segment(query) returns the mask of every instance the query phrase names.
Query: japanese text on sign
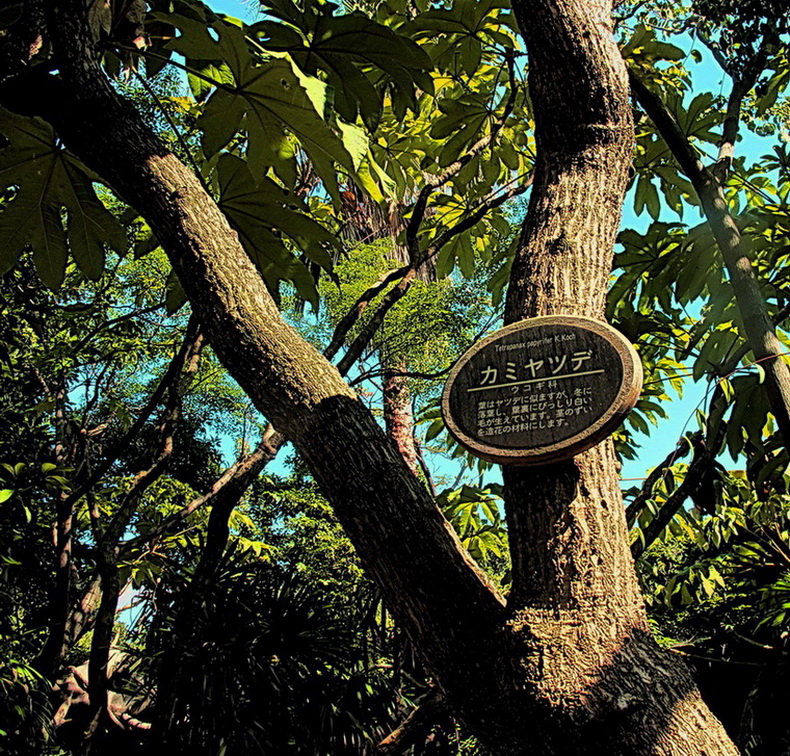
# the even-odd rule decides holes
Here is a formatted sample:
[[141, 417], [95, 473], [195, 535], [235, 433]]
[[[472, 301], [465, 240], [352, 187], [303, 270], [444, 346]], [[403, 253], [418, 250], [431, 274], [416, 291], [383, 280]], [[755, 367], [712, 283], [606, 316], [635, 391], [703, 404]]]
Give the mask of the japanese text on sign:
[[568, 458], [589, 448], [611, 432], [638, 400], [642, 373], [638, 357], [626, 339], [605, 323], [587, 317], [571, 315], [552, 315], [533, 318], [508, 325], [479, 342], [462, 356], [450, 374], [442, 398], [442, 415], [452, 435], [471, 452], [485, 459], [506, 464], [539, 464]]
[[[511, 397], [480, 401], [477, 406], [477, 428], [480, 435], [494, 435], [563, 428], [568, 426], [573, 418], [592, 412], [592, 387], [586, 386], [568, 390], [550, 390]], [[547, 382], [547, 389], [557, 388], [556, 380]]]
[[[581, 370], [593, 356], [592, 350], [580, 350], [570, 354], [564, 354], [543, 359], [532, 359], [521, 364], [510, 361], [506, 362], [504, 370], [500, 371], [498, 367], [486, 364], [481, 370], [479, 385], [468, 389], [468, 393], [492, 389], [513, 387], [546, 381], [548, 379], [559, 380], [603, 373], [603, 369]], [[564, 367], [565, 372], [560, 374]]]

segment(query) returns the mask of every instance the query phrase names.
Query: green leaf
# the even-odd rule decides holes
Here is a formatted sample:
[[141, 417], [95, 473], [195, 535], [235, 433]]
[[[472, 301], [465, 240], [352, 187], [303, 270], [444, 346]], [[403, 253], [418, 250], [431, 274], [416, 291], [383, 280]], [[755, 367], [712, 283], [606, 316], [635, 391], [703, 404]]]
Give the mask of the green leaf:
[[[121, 254], [126, 251], [127, 241], [123, 226], [109, 213], [96, 195], [93, 185], [95, 178], [82, 163], [56, 143], [51, 127], [40, 119], [23, 117], [0, 109], [0, 129], [11, 145], [0, 151], [0, 188], [15, 188], [15, 196], [3, 208], [0, 218], [0, 271], [4, 272], [11, 267], [24, 247], [32, 245], [35, 264], [43, 282], [50, 288], [56, 289], [63, 280], [69, 249], [82, 272], [90, 278], [97, 278], [103, 270], [105, 243]], [[63, 223], [64, 210], [67, 221], [65, 230]]]
[[[325, 83], [298, 70], [286, 56], [271, 59], [262, 65], [256, 65], [249, 53], [243, 31], [235, 26], [226, 25], [218, 29], [223, 56], [233, 76], [235, 86], [224, 89], [226, 95], [239, 100], [232, 105], [226, 96], [221, 96], [221, 104], [232, 109], [234, 119], [243, 110], [248, 120], [257, 120], [260, 129], [258, 134], [250, 134], [251, 140], [261, 132], [275, 143], [283, 141], [286, 129], [295, 135], [310, 156], [318, 155], [325, 161], [333, 161], [350, 170], [354, 169], [354, 158], [324, 117], [329, 107]], [[217, 96], [216, 91], [209, 100]]]
[[127, 237], [123, 226], [100, 202], [96, 202], [96, 197], [92, 187], [75, 175], [75, 168], [67, 164], [66, 169], [72, 181], [63, 187], [64, 191], [69, 193], [73, 201], [66, 203], [67, 211], [67, 228], [71, 252], [78, 266], [88, 278], [95, 280], [101, 276], [104, 268], [104, 244], [120, 253], [124, 252], [128, 245]]
[[218, 89], [208, 100], [196, 122], [198, 127], [202, 132], [202, 147], [206, 157], [211, 157], [217, 153], [229, 143], [239, 130], [246, 109], [244, 101], [222, 89]]
[[470, 95], [460, 97], [459, 99], [443, 100], [438, 103], [443, 115], [434, 122], [430, 130], [430, 136], [435, 139], [447, 139], [439, 157], [440, 165], [447, 165], [457, 159], [462, 149], [478, 136], [479, 131], [489, 115], [486, 103], [480, 98]]
[[735, 392], [731, 382], [727, 378], [723, 378], [719, 380], [719, 385], [721, 388], [725, 398], [728, 402], [732, 402], [735, 396]]
[[368, 153], [368, 139], [363, 129], [357, 126], [348, 123], [338, 122], [338, 126], [343, 144], [352, 159], [354, 171], [358, 170], [362, 162]]
[[210, 26], [203, 20], [188, 17], [183, 14], [154, 12], [150, 15], [155, 19], [171, 24], [177, 28], [179, 33], [177, 37], [169, 41], [166, 46], [169, 50], [179, 53], [188, 59], [217, 61], [223, 58], [223, 52], [215, 39], [209, 32]]
[[219, 158], [217, 173], [220, 190], [220, 206], [237, 232], [245, 249], [259, 268], [270, 289], [275, 295], [279, 281], [288, 280], [292, 282], [302, 298], [317, 304], [317, 294], [313, 280], [303, 263], [290, 251], [284, 242], [284, 237], [289, 238], [298, 249], [326, 270], [331, 272], [332, 264], [329, 249], [339, 243], [333, 235], [309, 216], [295, 209], [296, 197], [265, 177], [256, 183], [246, 163], [236, 156], [225, 154]]
[[[44, 204], [36, 198], [35, 203], [27, 202], [27, 195], [23, 195], [25, 199], [24, 205], [21, 201], [16, 206], [12, 205], [14, 209], [25, 209], [25, 220], [29, 225], [23, 226], [29, 235], [28, 239], [33, 249], [33, 257], [37, 271], [43, 283], [52, 290], [59, 288], [64, 278], [68, 253], [66, 238], [62, 223], [60, 209], [56, 204]], [[2, 227], [16, 219], [17, 215], [12, 211], [9, 218], [4, 217]], [[2, 244], [2, 234], [0, 234], [0, 244]], [[22, 198], [17, 197], [17, 202]]]
[[378, 125], [382, 110], [383, 81], [395, 88], [399, 97], [404, 97], [414, 106], [416, 101], [415, 86], [432, 93], [432, 81], [426, 74], [432, 67], [430, 58], [418, 45], [389, 27], [374, 21], [361, 13], [332, 15], [333, 5], [307, 2], [304, 11], [289, 11], [282, 16], [288, 25], [269, 20], [253, 25], [250, 29], [268, 50], [287, 52], [306, 74], [313, 76], [321, 72], [335, 94], [334, 103], [340, 116], [353, 124], [359, 114], [368, 128], [373, 129]]
[[207, 156], [214, 155], [225, 146], [243, 126], [248, 132], [248, 155], [259, 170], [272, 165], [283, 180], [295, 179], [295, 168], [291, 167], [293, 150], [286, 147], [289, 133], [295, 136], [315, 165], [333, 173], [335, 162], [350, 171], [356, 169], [367, 150], [364, 134], [353, 125], [335, 126], [331, 102], [325, 82], [300, 70], [286, 53], [273, 51], [264, 59], [251, 53], [251, 39], [246, 36], [245, 27], [219, 20], [212, 21], [208, 27], [205, 21], [176, 14], [159, 14], [155, 17], [174, 24], [180, 31], [180, 36], [167, 45], [186, 57], [195, 96], [199, 99], [209, 94], [204, 111], [197, 123], [203, 133], [202, 143]]
[[654, 220], [658, 219], [660, 212], [660, 203], [656, 187], [646, 175], [640, 174], [637, 179], [634, 200], [634, 212], [640, 216], [646, 206], [648, 212]]
[[186, 304], [187, 298], [182, 286], [175, 273], [171, 271], [168, 277], [166, 285], [166, 296], [165, 301], [166, 305], [166, 309], [169, 314], [174, 314]]
[[637, 411], [633, 411], [628, 416], [628, 423], [637, 430], [649, 436], [649, 426], [642, 416]]
[[429, 442], [438, 436], [444, 429], [444, 421], [440, 418], [433, 421], [426, 432], [425, 439], [426, 443]]
[[250, 67], [233, 73], [237, 78], [238, 96], [245, 100], [247, 108], [247, 118], [255, 117], [265, 130], [285, 126], [294, 134], [310, 157], [317, 155], [325, 161], [333, 161], [350, 170], [354, 170], [354, 159], [338, 136], [334, 134], [327, 123], [321, 116], [326, 105], [326, 85], [315, 79], [309, 81], [309, 90], [302, 86], [308, 77], [297, 76], [289, 62], [284, 60], [274, 60], [264, 68]]

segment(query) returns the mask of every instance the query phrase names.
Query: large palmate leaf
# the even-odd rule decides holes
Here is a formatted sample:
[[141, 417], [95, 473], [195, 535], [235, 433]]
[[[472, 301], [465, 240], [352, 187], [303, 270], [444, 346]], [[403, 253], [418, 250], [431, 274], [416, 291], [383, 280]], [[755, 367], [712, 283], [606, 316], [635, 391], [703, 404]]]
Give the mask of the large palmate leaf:
[[467, 95], [454, 99], [439, 100], [438, 106], [443, 115], [434, 122], [429, 135], [435, 139], [446, 140], [439, 155], [439, 164], [445, 166], [457, 159], [461, 153], [462, 149], [470, 144], [477, 136], [481, 128], [490, 114], [485, 100], [482, 96]]
[[306, 1], [302, 9], [290, 0], [274, 0], [264, 4], [269, 15], [279, 20], [266, 20], [252, 26], [250, 31], [258, 36], [266, 49], [287, 52], [304, 72], [310, 75], [322, 74], [332, 89], [335, 108], [341, 117], [352, 123], [360, 116], [369, 128], [374, 129], [379, 123], [382, 112], [382, 94], [379, 84], [388, 84], [415, 109], [416, 105], [416, 87], [432, 92], [433, 84], [428, 72], [432, 66], [430, 59], [420, 47], [407, 38], [359, 13], [334, 16], [337, 6], [331, 3]]
[[484, 489], [464, 484], [460, 489], [443, 491], [438, 497], [438, 501], [444, 513], [458, 534], [465, 548], [478, 560], [483, 560], [489, 553], [501, 558], [506, 550], [505, 544], [506, 539], [501, 500], [501, 486], [494, 485]]
[[40, 119], [22, 117], [0, 109], [0, 130], [9, 143], [0, 153], [0, 185], [12, 198], [4, 204], [0, 218], [0, 271], [5, 272], [15, 263], [20, 252], [27, 246], [32, 246], [36, 266], [43, 282], [50, 288], [57, 288], [63, 280], [69, 249], [81, 271], [91, 279], [99, 278], [103, 269], [105, 243], [121, 254], [126, 250], [127, 241], [123, 226], [104, 206], [95, 193], [93, 186], [95, 179], [83, 164], [59, 145], [50, 126]]
[[317, 294], [314, 282], [307, 268], [286, 245], [284, 239], [290, 239], [293, 247], [326, 270], [331, 270], [332, 262], [329, 250], [338, 244], [337, 239], [321, 225], [299, 210], [300, 201], [269, 179], [263, 178], [256, 182], [247, 164], [237, 156], [225, 154], [218, 159], [217, 176], [220, 194], [219, 205], [238, 234], [245, 249], [260, 270], [270, 289], [275, 294], [280, 280], [289, 280], [302, 298], [317, 304]]
[[438, 68], [456, 75], [462, 74], [471, 77], [492, 49], [515, 50], [518, 46], [515, 25], [508, 0], [458, 0], [449, 7], [434, 8], [418, 15], [407, 27], [421, 41], [429, 43], [431, 57]]
[[300, 71], [285, 53], [267, 55], [263, 58], [251, 54], [245, 29], [218, 18], [207, 19], [205, 23], [182, 15], [157, 13], [155, 17], [173, 24], [179, 31], [179, 36], [168, 44], [168, 48], [184, 55], [193, 78], [199, 82], [198, 96], [205, 96], [207, 86], [210, 92], [198, 124], [203, 133], [203, 148], [208, 157], [218, 153], [243, 127], [247, 134], [247, 151], [257, 171], [271, 165], [285, 182], [295, 175], [292, 134], [318, 169], [333, 170], [336, 163], [349, 172], [357, 168], [367, 151], [367, 141], [361, 129], [351, 124], [344, 124], [342, 129], [333, 123], [331, 103], [325, 83]]

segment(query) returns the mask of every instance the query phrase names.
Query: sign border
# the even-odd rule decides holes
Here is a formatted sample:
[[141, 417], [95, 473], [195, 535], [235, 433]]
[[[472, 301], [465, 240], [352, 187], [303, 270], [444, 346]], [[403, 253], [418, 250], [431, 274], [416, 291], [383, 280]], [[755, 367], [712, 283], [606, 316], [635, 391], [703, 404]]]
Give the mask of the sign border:
[[[632, 344], [619, 332], [607, 323], [597, 319], [579, 315], [549, 315], [522, 320], [501, 328], [475, 344], [460, 357], [449, 374], [441, 398], [441, 413], [446, 426], [455, 440], [474, 455], [495, 463], [525, 466], [539, 465], [568, 459], [592, 447], [609, 436], [635, 406], [641, 393], [643, 377], [643, 371], [640, 359]], [[490, 344], [511, 333], [530, 330], [543, 325], [569, 325], [592, 331], [610, 343], [620, 358], [623, 370], [621, 386], [608, 410], [588, 428], [566, 439], [550, 445], [527, 449], [508, 449], [487, 444], [471, 437], [462, 431], [453, 418], [449, 408], [450, 393], [457, 376], [469, 361]]]

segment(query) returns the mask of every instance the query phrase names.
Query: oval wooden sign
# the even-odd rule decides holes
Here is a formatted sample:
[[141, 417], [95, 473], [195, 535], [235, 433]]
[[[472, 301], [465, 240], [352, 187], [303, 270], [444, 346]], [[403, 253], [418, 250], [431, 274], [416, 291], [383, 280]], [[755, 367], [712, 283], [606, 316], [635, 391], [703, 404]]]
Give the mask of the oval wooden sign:
[[588, 317], [564, 315], [533, 318], [504, 327], [473, 346], [463, 355], [450, 373], [442, 396], [442, 413], [448, 429], [457, 441], [475, 455], [494, 462], [518, 465], [537, 465], [569, 458], [591, 447], [609, 435], [622, 421], [638, 400], [642, 383], [642, 367], [635, 350], [622, 335], [606, 323]]

